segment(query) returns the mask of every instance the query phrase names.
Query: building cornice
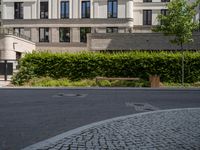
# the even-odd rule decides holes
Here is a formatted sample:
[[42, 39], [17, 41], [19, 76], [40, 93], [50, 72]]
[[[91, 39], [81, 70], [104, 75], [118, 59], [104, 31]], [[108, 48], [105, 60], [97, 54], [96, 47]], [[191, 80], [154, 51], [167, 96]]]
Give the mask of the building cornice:
[[134, 6], [148, 6], [152, 7], [157, 6], [165, 6], [169, 3], [163, 2], [144, 2], [146, 3], [142, 2], [134, 2]]
[[3, 26], [6, 27], [107, 27], [111, 26], [126, 27], [132, 26], [133, 22], [133, 19], [131, 18], [110, 18], [108, 19], [101, 18], [97, 19], [4, 19], [3, 22]]

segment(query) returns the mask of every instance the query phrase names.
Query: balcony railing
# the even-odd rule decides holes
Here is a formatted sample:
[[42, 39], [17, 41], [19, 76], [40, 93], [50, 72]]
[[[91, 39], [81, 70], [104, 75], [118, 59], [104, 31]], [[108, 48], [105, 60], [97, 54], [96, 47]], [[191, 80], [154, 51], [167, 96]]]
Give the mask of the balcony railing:
[[0, 34], [3, 35], [1, 34], [6, 35], [13, 35], [27, 40], [31, 41], [31, 38], [22, 34], [20, 34], [16, 32], [11, 28], [0, 28]]

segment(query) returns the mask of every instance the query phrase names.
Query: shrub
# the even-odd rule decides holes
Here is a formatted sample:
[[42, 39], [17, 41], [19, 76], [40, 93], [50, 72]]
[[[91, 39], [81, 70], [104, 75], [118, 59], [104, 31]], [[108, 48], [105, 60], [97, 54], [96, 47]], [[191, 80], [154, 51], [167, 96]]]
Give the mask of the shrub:
[[126, 81], [120, 80], [116, 80], [111, 82], [111, 86], [116, 87], [149, 87], [150, 86], [148, 81], [143, 80], [137, 81]]
[[111, 87], [111, 82], [107, 80], [100, 80], [102, 81], [98, 81], [97, 85], [103, 87]]
[[30, 86], [45, 87], [51, 87], [49, 86], [58, 87], [73, 86], [85, 86], [83, 87], [88, 86], [95, 86], [95, 81], [93, 80], [88, 80], [74, 81], [74, 82], [69, 80], [65, 78], [55, 79], [53, 79], [49, 77], [44, 77], [40, 78], [34, 78], [30, 80], [31, 81], [25, 83], [26, 86]]
[[110, 82], [112, 81], [104, 80], [98, 81], [97, 84], [95, 80], [85, 80], [75, 81], [71, 81], [66, 78], [55, 79], [48, 77], [43, 77], [41, 78], [34, 78], [30, 80], [23, 85], [27, 86], [42, 87], [77, 87], [89, 87], [94, 86], [111, 87], [144, 87], [148, 86], [147, 82], [145, 81], [121, 81], [117, 80]]
[[[74, 54], [70, 53], [63, 53], [65, 54], [57, 53], [56, 54], [41, 52], [35, 52], [31, 54], [27, 54], [24, 58], [21, 59], [19, 72], [14, 76], [12, 81], [14, 84], [21, 85], [26, 82], [35, 77], [44, 77], [48, 76], [56, 79], [63, 78], [67, 78], [70, 80], [92, 79], [97, 76], [112, 77], [139, 77], [142, 79], [147, 81], [150, 75], [160, 75], [161, 81], [166, 82], [172, 82], [176, 83], [181, 82], [181, 53], [177, 52], [147, 52], [131, 51], [133, 52], [119, 53], [95, 53], [91, 52], [77, 53]], [[189, 83], [194, 82], [200, 81], [200, 52], [185, 52], [185, 81]]]

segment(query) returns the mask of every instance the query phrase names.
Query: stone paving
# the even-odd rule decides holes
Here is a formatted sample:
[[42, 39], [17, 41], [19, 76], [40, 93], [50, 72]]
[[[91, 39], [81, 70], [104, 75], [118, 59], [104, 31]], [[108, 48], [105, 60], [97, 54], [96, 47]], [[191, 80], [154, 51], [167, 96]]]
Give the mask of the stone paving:
[[5, 87], [9, 85], [10, 83], [10, 81], [4, 81], [0, 80], [0, 87]]
[[25, 150], [91, 150], [200, 150], [200, 108], [192, 108], [190, 109], [183, 109], [169, 110], [149, 112], [121, 117], [109, 120], [92, 125], [88, 126], [88, 128], [74, 130], [73, 134], [71, 133], [59, 136], [57, 136], [57, 141], [56, 138], [47, 140], [38, 144], [33, 145], [24, 149]]

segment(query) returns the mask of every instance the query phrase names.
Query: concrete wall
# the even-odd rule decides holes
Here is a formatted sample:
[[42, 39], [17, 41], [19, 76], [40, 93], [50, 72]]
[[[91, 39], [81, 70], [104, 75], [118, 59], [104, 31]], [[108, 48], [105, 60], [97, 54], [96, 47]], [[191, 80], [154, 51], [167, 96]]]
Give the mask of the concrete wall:
[[[168, 37], [161, 35], [163, 34], [155, 33], [139, 33], [131, 34], [125, 33], [119, 34], [105, 34], [101, 33], [103, 34], [89, 34], [88, 37], [88, 49], [93, 51], [98, 50], [173, 50], [180, 49], [180, 47], [172, 44], [168, 41], [173, 37]], [[194, 43], [186, 45], [185, 45], [184, 49], [200, 49], [200, 33], [196, 33], [195, 35], [194, 33]]]
[[32, 51], [36, 49], [35, 45], [34, 43], [24, 39], [11, 35], [0, 35], [0, 59], [16, 59], [16, 52], [19, 52], [23, 54], [32, 52]]
[[52, 53], [56, 53], [71, 52], [73, 53], [74, 52], [87, 51], [88, 50], [87, 45], [86, 43], [48, 43], [50, 44], [46, 43], [37, 43], [36, 46], [36, 50], [39, 51], [47, 51]]
[[6, 19], [4, 18], [9, 19], [14, 19], [14, 3], [2, 3], [2, 11], [3, 11], [2, 15], [2, 19]]

